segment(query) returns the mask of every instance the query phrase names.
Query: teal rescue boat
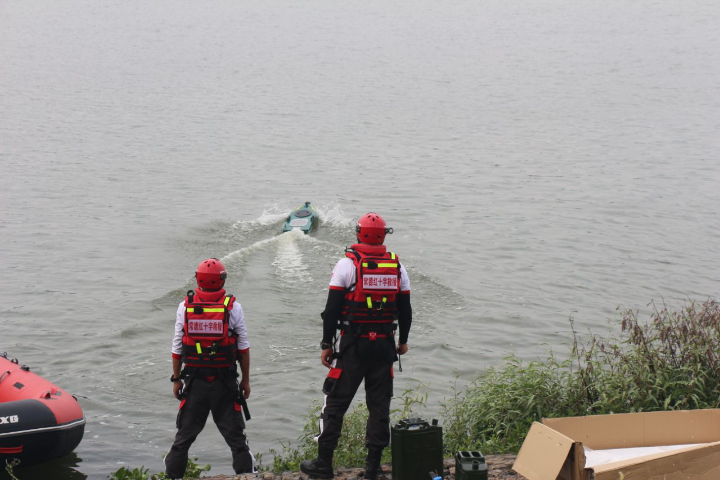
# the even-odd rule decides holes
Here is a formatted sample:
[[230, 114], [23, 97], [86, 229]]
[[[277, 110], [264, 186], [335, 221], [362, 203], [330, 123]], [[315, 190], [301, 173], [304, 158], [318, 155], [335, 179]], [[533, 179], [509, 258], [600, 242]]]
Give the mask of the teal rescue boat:
[[316, 227], [318, 222], [318, 218], [316, 212], [315, 207], [311, 205], [311, 202], [305, 202], [305, 204], [298, 207], [289, 214], [283, 227], [282, 231], [286, 232], [297, 229], [302, 231], [306, 234]]

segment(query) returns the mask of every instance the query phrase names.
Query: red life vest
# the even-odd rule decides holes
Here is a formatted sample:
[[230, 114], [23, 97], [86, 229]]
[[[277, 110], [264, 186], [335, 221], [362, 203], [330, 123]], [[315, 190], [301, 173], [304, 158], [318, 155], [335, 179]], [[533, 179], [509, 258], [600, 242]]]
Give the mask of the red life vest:
[[237, 346], [237, 337], [229, 329], [229, 312], [233, 308], [235, 297], [231, 295], [225, 295], [225, 290], [210, 292], [198, 289], [189, 292], [185, 299], [185, 317], [183, 343], [183, 360], [186, 367], [225, 368], [232, 366], [235, 362]]
[[354, 244], [346, 252], [346, 256], [352, 260], [356, 268], [355, 289], [346, 291], [342, 312], [342, 319], [353, 324], [392, 324], [397, 318], [397, 312], [396, 297], [400, 290], [400, 281], [401, 273], [399, 260], [395, 253], [387, 252], [385, 245], [372, 245]]

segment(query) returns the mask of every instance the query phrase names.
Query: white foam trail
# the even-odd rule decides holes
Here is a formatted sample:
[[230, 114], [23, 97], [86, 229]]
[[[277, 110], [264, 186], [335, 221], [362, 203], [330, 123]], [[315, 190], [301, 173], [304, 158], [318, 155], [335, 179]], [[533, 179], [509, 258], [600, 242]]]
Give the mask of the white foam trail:
[[287, 217], [289, 210], [281, 207], [276, 204], [264, 210], [263, 212], [258, 218], [250, 220], [241, 220], [232, 224], [231, 228], [245, 231], [250, 230], [254, 227], [271, 225], [279, 222]]
[[352, 226], [355, 222], [351, 217], [347, 217], [342, 210], [341, 205], [336, 202], [333, 202], [328, 205], [321, 208], [317, 208], [319, 219], [325, 224], [338, 227], [347, 227]]
[[327, 245], [327, 246], [332, 247], [333, 250], [341, 253], [344, 252], [345, 246], [343, 245], [337, 244], [330, 241], [320, 239], [313, 237], [309, 235], [305, 235], [301, 238], [305, 241], [311, 243]]
[[227, 262], [236, 261], [240, 260], [245, 257], [250, 253], [264, 246], [273, 242], [277, 242], [281, 236], [272, 237], [258, 241], [250, 245], [231, 252], [220, 259], [223, 263]]
[[272, 263], [275, 267], [278, 275], [283, 281], [291, 284], [298, 283], [307, 283], [312, 281], [312, 278], [308, 271], [308, 266], [304, 263], [302, 254], [297, 244], [298, 241], [303, 241], [306, 236], [301, 230], [295, 229], [278, 236], [278, 247], [276, 257]]

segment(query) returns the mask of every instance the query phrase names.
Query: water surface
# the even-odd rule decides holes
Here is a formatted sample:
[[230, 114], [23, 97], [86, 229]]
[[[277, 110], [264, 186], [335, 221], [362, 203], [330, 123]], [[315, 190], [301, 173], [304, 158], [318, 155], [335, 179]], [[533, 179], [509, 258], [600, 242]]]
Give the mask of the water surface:
[[[354, 221], [369, 210], [381, 213], [396, 231], [387, 241], [410, 271], [415, 319], [403, 373], [396, 375], [396, 393], [420, 381], [429, 384], [431, 413], [458, 377], [459, 386], [512, 352], [527, 360], [544, 355], [549, 346], [563, 353], [571, 314], [581, 328], [604, 333], [617, 305], [638, 308], [648, 317], [650, 301], [680, 304], [717, 295], [720, 278], [720, 141], [720, 6], [715, 2], [652, 1], [528, 2], [473, 1], [437, 2], [244, 2], [38, 0], [0, 4], [0, 348], [79, 397], [88, 418], [87, 434], [73, 456], [34, 473], [99, 479], [123, 465], [162, 469], [162, 456], [172, 444], [177, 403], [170, 394], [170, 345], [175, 311], [201, 258], [218, 255], [229, 268], [228, 290], [237, 295], [246, 313], [252, 351], [251, 448], [264, 453], [299, 436], [309, 404], [319, 398], [324, 371], [319, 361], [320, 320], [331, 269], [353, 238]], [[230, 454], [211, 423], [190, 451], [217, 473], [230, 473]], [[314, 235], [278, 234], [286, 212], [309, 199], [320, 209], [321, 225]]]

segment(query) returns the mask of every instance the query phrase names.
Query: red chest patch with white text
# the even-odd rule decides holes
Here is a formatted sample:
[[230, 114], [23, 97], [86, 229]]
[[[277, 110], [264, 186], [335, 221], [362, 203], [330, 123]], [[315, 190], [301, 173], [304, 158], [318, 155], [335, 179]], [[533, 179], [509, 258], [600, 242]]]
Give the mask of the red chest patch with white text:
[[223, 319], [188, 319], [188, 334], [217, 334], [223, 332]]
[[365, 274], [362, 279], [363, 284], [362, 289], [367, 290], [378, 289], [376, 290], [395, 289], [398, 287], [398, 277], [395, 275], [369, 274]]

